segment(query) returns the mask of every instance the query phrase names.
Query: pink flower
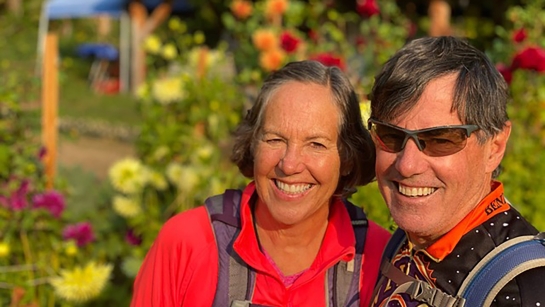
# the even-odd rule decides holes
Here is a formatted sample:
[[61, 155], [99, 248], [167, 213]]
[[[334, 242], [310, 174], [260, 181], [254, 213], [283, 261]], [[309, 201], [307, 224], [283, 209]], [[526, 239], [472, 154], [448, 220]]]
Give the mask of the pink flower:
[[506, 65], [502, 63], [500, 63], [495, 66], [504, 78], [507, 83], [510, 84], [512, 80], [512, 69]]
[[523, 28], [520, 29], [514, 32], [513, 37], [513, 41], [517, 43], [523, 42], [527, 37], [527, 34], [525, 29]]
[[3, 206], [16, 211], [22, 210], [28, 206], [27, 196], [29, 189], [30, 182], [27, 180], [23, 180], [20, 185], [19, 188], [8, 197], [4, 196], [0, 196], [0, 202]]
[[333, 55], [329, 53], [320, 53], [310, 58], [313, 60], [315, 60], [327, 66], [336, 66], [340, 68], [340, 69], [344, 71], [345, 69], [345, 65], [343, 59], [339, 57]]
[[47, 152], [47, 148], [45, 147], [41, 147], [38, 153], [38, 158], [41, 160], [46, 156]]
[[42, 194], [38, 194], [33, 197], [34, 208], [43, 208], [49, 211], [54, 218], [59, 218], [64, 210], [65, 204], [64, 198], [62, 194], [56, 191], [51, 191]]
[[72, 239], [76, 241], [77, 245], [80, 247], [84, 246], [91, 242], [95, 239], [93, 231], [92, 226], [89, 222], [83, 222], [65, 226], [63, 232], [63, 239], [68, 240]]
[[283, 49], [288, 53], [293, 53], [297, 48], [300, 42], [300, 40], [296, 37], [287, 31], [286, 31], [281, 34], [280, 40], [280, 44], [282, 48]]
[[357, 0], [357, 12], [361, 15], [365, 17], [370, 17], [374, 15], [380, 14], [380, 10], [376, 0]]
[[545, 50], [537, 47], [529, 47], [519, 52], [521, 53], [516, 54], [513, 60], [511, 67], [512, 70], [519, 69], [523, 69], [534, 70], [540, 72], [545, 72]]
[[137, 246], [141, 244], [142, 243], [142, 239], [140, 236], [136, 235], [132, 229], [128, 230], [125, 236], [125, 240], [131, 245]]

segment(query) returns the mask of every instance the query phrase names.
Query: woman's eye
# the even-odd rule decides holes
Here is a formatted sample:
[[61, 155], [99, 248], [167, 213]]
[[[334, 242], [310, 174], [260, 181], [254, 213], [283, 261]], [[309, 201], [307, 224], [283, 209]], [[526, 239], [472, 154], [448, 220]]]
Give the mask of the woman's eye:
[[281, 143], [282, 141], [282, 140], [278, 138], [274, 138], [272, 139], [267, 139], [266, 142], [267, 143], [272, 145]]
[[312, 147], [317, 148], [326, 148], [326, 146], [324, 144], [316, 142], [313, 142], [311, 143]]

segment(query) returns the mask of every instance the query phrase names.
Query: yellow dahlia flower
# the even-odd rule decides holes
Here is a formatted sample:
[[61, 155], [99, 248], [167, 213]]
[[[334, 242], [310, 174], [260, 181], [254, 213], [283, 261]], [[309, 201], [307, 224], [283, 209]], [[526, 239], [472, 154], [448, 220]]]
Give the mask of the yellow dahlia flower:
[[159, 53], [161, 49], [162, 43], [158, 36], [154, 35], [149, 35], [146, 39], [144, 43], [144, 48], [148, 53], [153, 54], [157, 54]]
[[0, 242], [0, 258], [6, 257], [8, 256], [10, 252], [10, 248], [9, 244], [8, 244], [4, 242]]
[[160, 173], [156, 171], [151, 171], [149, 180], [152, 186], [158, 190], [161, 191], [165, 190], [168, 186], [168, 183], [164, 176]]
[[140, 192], [146, 183], [147, 176], [146, 175], [145, 168], [138, 159], [131, 158], [126, 158], [119, 161], [112, 166], [109, 171], [109, 177], [115, 189], [123, 193], [132, 194]]
[[51, 278], [50, 282], [54, 289], [56, 295], [68, 301], [77, 302], [83, 302], [97, 297], [103, 289], [110, 277], [113, 267], [112, 265], [106, 264], [98, 264], [91, 262], [84, 267], [76, 267], [71, 270], [62, 270], [60, 276]]
[[133, 199], [118, 195], [113, 197], [113, 207], [116, 213], [123, 217], [128, 218], [134, 217], [142, 212], [142, 209], [139, 203]]
[[173, 44], [169, 43], [169, 44], [164, 45], [161, 51], [161, 55], [162, 55], [164, 59], [168, 60], [172, 60], [176, 58], [178, 56], [178, 52], [176, 48]]
[[360, 109], [361, 114], [364, 126], [367, 127], [367, 121], [371, 114], [370, 100], [365, 100], [359, 103]]
[[181, 78], [177, 77], [169, 77], [169, 78], [156, 79], [152, 86], [152, 95], [160, 104], [165, 105], [184, 99], [186, 95], [185, 91], [183, 89], [183, 82]]

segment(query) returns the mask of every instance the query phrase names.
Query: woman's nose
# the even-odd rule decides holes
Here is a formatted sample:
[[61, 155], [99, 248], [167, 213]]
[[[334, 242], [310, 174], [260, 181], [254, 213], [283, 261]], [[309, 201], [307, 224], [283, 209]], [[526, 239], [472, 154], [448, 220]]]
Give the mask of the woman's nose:
[[303, 154], [300, 148], [292, 145], [288, 145], [285, 151], [283, 156], [280, 160], [278, 165], [280, 169], [284, 174], [289, 175], [298, 173], [303, 171], [304, 167], [303, 158]]

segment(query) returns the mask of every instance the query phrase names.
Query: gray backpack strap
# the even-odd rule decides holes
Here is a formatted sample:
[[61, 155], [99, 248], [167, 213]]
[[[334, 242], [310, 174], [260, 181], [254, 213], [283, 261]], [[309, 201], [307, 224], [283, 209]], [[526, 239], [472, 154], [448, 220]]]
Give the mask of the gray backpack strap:
[[514, 238], [503, 243], [497, 247], [484, 257], [471, 271], [464, 281], [458, 293], [466, 298], [469, 306], [490, 306], [495, 297], [506, 284], [520, 274], [528, 270], [539, 267], [545, 267], [545, 233], [542, 232], [537, 235], [523, 236]]
[[[464, 307], [466, 302], [464, 298], [460, 297], [455, 297], [448, 294], [437, 288], [435, 288], [426, 282], [415, 279], [406, 275], [404, 275], [414, 280], [400, 284], [389, 297], [385, 305], [385, 306], [389, 306], [390, 301], [395, 295], [404, 293], [409, 295], [413, 299], [425, 303], [429, 306], [436, 307]], [[467, 305], [469, 307], [475, 307], [477, 306]], [[393, 268], [398, 269], [392, 266]]]
[[208, 198], [205, 202], [205, 206], [209, 213], [218, 249], [218, 256], [219, 260], [217, 288], [213, 306], [222, 307], [227, 306], [225, 302], [233, 302], [234, 306], [247, 306], [239, 304], [247, 302], [252, 298], [255, 282], [255, 272], [247, 266], [233, 249], [233, 244], [240, 231], [240, 215], [239, 210], [242, 191], [238, 190], [226, 190], [223, 195], [218, 195]]
[[364, 247], [368, 226], [368, 221], [363, 209], [360, 208], [347, 201], [343, 202], [349, 213], [354, 231], [356, 242], [354, 259], [348, 262], [341, 261], [327, 271], [326, 286], [327, 292], [326, 302], [328, 302], [328, 306], [341, 307], [360, 306], [359, 286]]

